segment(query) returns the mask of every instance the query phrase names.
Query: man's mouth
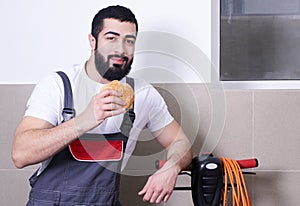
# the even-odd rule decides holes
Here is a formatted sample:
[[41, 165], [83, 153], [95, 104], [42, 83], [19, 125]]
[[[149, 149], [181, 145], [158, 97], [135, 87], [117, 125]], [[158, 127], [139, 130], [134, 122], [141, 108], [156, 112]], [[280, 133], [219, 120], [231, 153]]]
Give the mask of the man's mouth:
[[120, 55], [111, 55], [107, 58], [110, 60], [111, 65], [118, 67], [121, 67], [127, 63], [128, 59], [128, 57]]
[[126, 61], [126, 59], [124, 58], [116, 57], [112, 57], [111, 60], [113, 64], [120, 64], [121, 65], [125, 63]]

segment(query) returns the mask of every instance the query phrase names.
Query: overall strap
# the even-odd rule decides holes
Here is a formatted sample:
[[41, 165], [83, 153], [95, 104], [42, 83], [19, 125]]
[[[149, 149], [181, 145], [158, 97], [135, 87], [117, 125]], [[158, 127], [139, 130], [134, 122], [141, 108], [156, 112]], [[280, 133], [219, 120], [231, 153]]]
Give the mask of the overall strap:
[[[133, 104], [132, 108], [126, 111], [124, 115], [123, 121], [121, 125], [120, 129], [122, 133], [123, 134], [127, 137], [129, 137], [130, 130], [132, 129], [135, 118], [134, 107], [134, 101]], [[130, 77], [126, 77], [126, 83], [128, 83], [133, 89], [134, 91], [134, 79]]]
[[[134, 79], [130, 77], [126, 77], [126, 83], [127, 83], [132, 87], [133, 91], [135, 90]], [[134, 113], [133, 110], [134, 112], [134, 101], [133, 104], [132, 109], [128, 110], [131, 111]], [[132, 122], [134, 122], [134, 119], [132, 119]], [[135, 116], [134, 117], [135, 119]]]
[[64, 107], [62, 112], [63, 120], [64, 122], [75, 117], [75, 111], [73, 101], [73, 97], [72, 88], [68, 77], [65, 73], [61, 71], [57, 71], [56, 73], [60, 76], [63, 82], [64, 88]]

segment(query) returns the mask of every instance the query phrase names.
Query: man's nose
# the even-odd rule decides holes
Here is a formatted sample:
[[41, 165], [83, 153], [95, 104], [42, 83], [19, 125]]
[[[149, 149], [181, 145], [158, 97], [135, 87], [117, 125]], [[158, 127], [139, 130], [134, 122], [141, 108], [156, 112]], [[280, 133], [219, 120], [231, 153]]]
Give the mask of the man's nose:
[[120, 40], [120, 42], [119, 40], [116, 44], [115, 53], [123, 55], [125, 55], [127, 51], [126, 52], [126, 47], [124, 42]]

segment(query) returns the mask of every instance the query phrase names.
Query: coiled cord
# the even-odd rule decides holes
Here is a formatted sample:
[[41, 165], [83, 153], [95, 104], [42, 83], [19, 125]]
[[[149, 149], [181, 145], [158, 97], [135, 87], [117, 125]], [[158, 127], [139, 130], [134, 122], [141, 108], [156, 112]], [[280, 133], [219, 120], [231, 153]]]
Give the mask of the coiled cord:
[[222, 206], [226, 206], [227, 200], [228, 179], [230, 183], [232, 191], [232, 206], [252, 206], [247, 189], [243, 175], [242, 171], [239, 165], [236, 160], [231, 159], [222, 157], [221, 160], [223, 165], [224, 171], [224, 181], [223, 202]]

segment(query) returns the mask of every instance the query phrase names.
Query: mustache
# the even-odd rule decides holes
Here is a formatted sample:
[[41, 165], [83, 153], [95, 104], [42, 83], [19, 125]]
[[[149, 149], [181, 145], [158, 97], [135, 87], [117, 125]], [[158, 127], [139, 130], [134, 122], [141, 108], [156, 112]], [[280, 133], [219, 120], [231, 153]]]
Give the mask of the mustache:
[[115, 58], [120, 58], [127, 62], [128, 62], [128, 58], [129, 59], [127, 56], [123, 55], [115, 54], [111, 54], [113, 55], [108, 55], [108, 59]]

